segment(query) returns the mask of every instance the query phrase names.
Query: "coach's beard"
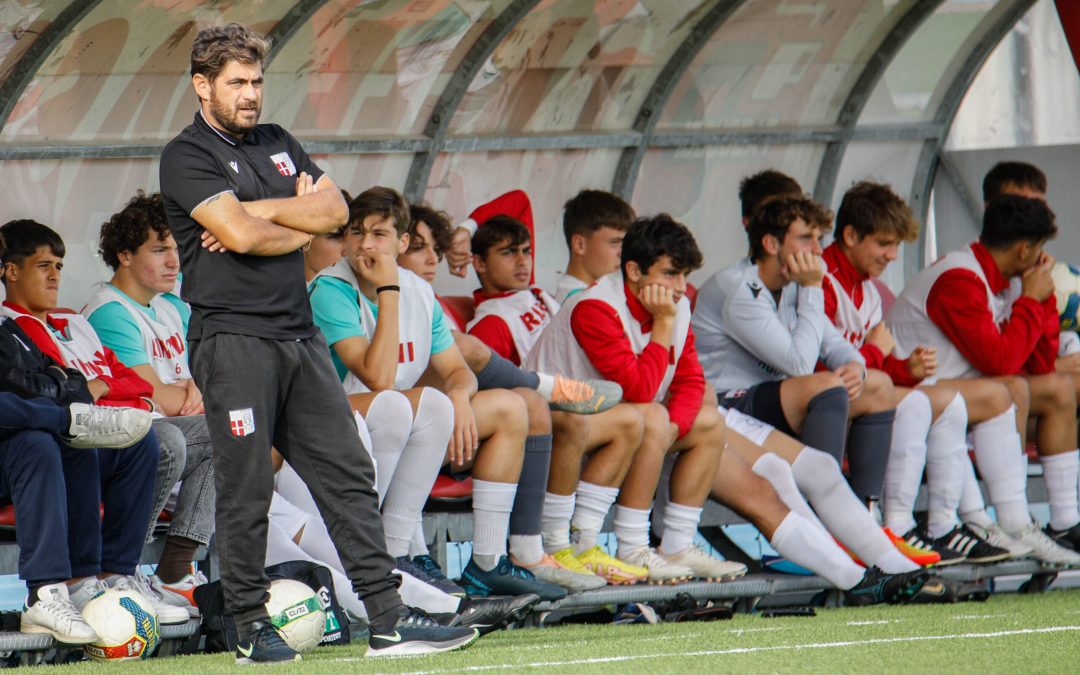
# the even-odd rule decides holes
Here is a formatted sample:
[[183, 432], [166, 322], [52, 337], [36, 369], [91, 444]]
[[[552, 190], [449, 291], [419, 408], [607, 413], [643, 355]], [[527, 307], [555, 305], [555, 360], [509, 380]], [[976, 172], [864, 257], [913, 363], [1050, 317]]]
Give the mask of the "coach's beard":
[[[261, 106], [257, 104], [253, 106], [240, 107], [230, 110], [217, 97], [210, 97], [210, 111], [220, 127], [234, 136], [242, 137], [257, 125], [261, 112]], [[250, 123], [239, 120], [239, 113], [245, 110], [255, 110], [254, 118]]]

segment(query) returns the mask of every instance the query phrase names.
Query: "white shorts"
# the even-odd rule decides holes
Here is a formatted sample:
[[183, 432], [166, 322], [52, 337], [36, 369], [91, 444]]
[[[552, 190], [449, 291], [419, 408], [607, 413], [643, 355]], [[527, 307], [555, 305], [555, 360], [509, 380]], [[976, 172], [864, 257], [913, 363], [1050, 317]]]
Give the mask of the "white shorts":
[[767, 438], [774, 429], [771, 425], [736, 410], [719, 406], [719, 410], [724, 416], [727, 427], [745, 437], [758, 446], [764, 446]]

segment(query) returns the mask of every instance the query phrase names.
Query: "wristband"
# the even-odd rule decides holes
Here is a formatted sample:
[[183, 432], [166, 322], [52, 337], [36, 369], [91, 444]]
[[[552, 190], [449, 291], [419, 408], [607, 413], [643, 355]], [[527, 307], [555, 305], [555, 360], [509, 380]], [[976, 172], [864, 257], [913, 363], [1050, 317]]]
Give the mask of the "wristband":
[[381, 293], [385, 291], [393, 291], [400, 292], [400, 285], [385, 285], [376, 288], [376, 292], [377, 294]]

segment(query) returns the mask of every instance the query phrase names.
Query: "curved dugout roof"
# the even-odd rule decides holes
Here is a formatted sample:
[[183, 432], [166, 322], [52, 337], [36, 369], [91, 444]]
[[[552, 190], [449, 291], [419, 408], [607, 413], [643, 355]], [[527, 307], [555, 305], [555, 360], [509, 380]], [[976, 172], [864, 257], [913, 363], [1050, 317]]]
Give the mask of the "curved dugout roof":
[[267, 70], [263, 118], [291, 129], [346, 188], [354, 191], [378, 183], [395, 186], [461, 218], [474, 206], [510, 188], [523, 187], [534, 196], [540, 251], [540, 281], [550, 280], [565, 256], [559, 223], [561, 203], [585, 186], [611, 189], [628, 197], [640, 212], [670, 211], [696, 229], [711, 269], [731, 260], [745, 247], [737, 222], [736, 185], [742, 175], [770, 166], [785, 170], [827, 204], [874, 159], [875, 175], [892, 183], [924, 215], [940, 151], [958, 105], [987, 56], [1035, 0], [677, 0], [41, 0], [17, 0], [0, 6], [0, 154], [9, 190], [8, 216], [33, 217], [56, 226], [92, 259], [99, 224], [139, 188], [157, 189], [156, 157], [164, 143], [188, 123], [196, 107], [187, 68], [191, 39], [203, 25], [236, 21], [251, 24], [276, 40]]

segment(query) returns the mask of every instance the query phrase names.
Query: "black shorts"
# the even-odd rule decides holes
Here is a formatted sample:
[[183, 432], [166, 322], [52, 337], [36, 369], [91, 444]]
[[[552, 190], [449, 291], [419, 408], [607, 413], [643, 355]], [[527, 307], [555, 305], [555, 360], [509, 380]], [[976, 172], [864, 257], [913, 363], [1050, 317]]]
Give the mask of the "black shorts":
[[743, 413], [771, 425], [776, 429], [790, 436], [797, 438], [798, 434], [792, 429], [783, 412], [780, 396], [780, 387], [783, 381], [768, 381], [745, 389], [728, 391], [724, 398], [720, 400], [720, 405]]

